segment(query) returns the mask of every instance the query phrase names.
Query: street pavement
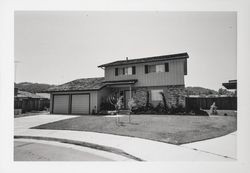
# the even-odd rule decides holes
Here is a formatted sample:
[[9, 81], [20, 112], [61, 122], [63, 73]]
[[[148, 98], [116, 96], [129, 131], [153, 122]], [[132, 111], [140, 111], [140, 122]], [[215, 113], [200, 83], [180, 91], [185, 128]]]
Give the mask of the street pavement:
[[[231, 134], [221, 137], [209, 140], [182, 145], [178, 145], [180, 146], [150, 140], [132, 137], [121, 136], [115, 135], [81, 131], [57, 130], [51, 130], [29, 129], [29, 128], [43, 124], [69, 118], [73, 118], [78, 116], [52, 115], [37, 115], [39, 116], [34, 116], [19, 118], [15, 118], [15, 128], [14, 132], [15, 136], [34, 136], [54, 138], [64, 139], [78, 141], [86, 142], [119, 149], [131, 155], [139, 158], [146, 161], [236, 161], [236, 133]], [[73, 148], [77, 146], [72, 145]]]
[[50, 141], [45, 141], [29, 139], [15, 139], [14, 144], [14, 161], [129, 161], [130, 159], [115, 154], [102, 151], [89, 148], [80, 146], [72, 146], [71, 144], [67, 144]]

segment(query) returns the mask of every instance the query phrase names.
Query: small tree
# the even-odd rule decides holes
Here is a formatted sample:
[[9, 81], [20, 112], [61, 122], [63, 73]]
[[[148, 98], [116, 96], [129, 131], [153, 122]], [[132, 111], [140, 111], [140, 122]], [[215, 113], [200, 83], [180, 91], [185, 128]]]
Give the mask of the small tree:
[[107, 98], [107, 99], [110, 104], [114, 106], [116, 111], [118, 110], [117, 107], [118, 98], [114, 95], [112, 95]]
[[109, 97], [108, 98], [108, 99], [110, 103], [111, 104], [115, 107], [117, 116], [116, 117], [116, 124], [118, 125], [120, 121], [119, 120], [118, 112], [121, 108], [123, 104], [122, 102], [123, 96], [118, 97], [114, 95]]
[[132, 98], [130, 99], [129, 99], [128, 103], [128, 107], [130, 111], [129, 116], [129, 123], [131, 123], [131, 115], [132, 109], [136, 107], [137, 105], [134, 99]]

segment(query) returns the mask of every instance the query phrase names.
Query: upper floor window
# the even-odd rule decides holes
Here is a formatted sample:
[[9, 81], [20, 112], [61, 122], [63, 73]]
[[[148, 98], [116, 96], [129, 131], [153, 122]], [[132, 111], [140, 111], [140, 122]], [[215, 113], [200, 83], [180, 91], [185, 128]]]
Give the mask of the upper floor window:
[[156, 72], [164, 72], [165, 71], [165, 67], [164, 64], [160, 64], [162, 65], [156, 65]]
[[133, 67], [127, 67], [119, 68], [115, 68], [115, 76], [124, 75], [132, 75], [136, 74], [136, 70], [135, 66], [131, 66]]
[[132, 67], [126, 67], [125, 70], [125, 75], [132, 75]]
[[151, 73], [158, 72], [156, 73], [161, 72], [169, 72], [169, 63], [164, 63], [166, 64], [151, 65], [145, 65], [145, 73]]

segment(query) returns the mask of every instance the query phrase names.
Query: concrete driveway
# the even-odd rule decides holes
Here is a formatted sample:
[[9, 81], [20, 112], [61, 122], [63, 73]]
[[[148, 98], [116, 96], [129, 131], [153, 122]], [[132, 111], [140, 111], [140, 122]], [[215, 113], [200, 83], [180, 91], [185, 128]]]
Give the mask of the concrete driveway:
[[14, 132], [15, 136], [33, 136], [46, 137], [86, 142], [119, 149], [128, 153], [143, 160], [148, 161], [236, 161], [236, 133], [231, 134], [221, 137], [209, 140], [187, 144], [178, 146], [155, 141], [132, 137], [121, 136], [115, 135], [80, 131], [58, 130], [51, 130], [29, 129], [29, 128], [43, 124], [47, 123], [61, 120], [69, 118], [73, 118], [77, 116], [53, 115], [37, 115], [39, 116], [34, 116], [19, 118], [15, 118], [15, 130]]

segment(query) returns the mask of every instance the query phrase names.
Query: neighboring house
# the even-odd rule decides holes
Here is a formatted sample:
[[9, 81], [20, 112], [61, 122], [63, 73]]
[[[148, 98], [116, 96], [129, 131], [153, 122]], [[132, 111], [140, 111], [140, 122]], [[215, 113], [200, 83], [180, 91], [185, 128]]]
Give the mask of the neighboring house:
[[49, 108], [50, 102], [50, 100], [49, 99], [42, 96], [37, 95], [26, 91], [21, 91], [17, 89], [19, 88], [15, 88], [14, 93], [14, 114], [18, 114], [33, 111], [41, 111]]
[[229, 82], [227, 83], [222, 83], [222, 84], [226, 89], [230, 90], [234, 90], [235, 94], [236, 97], [237, 95], [237, 80], [229, 80]]
[[50, 99], [50, 94], [46, 93], [35, 93], [35, 94], [44, 98]]
[[156, 106], [162, 99], [160, 92], [164, 93], [169, 104], [176, 104], [176, 102], [184, 105], [185, 103], [184, 91], [185, 87], [184, 79], [184, 75], [187, 75], [187, 58], [189, 58], [188, 53], [182, 53], [178, 54], [166, 55], [152, 57], [117, 61], [97, 66], [105, 70], [105, 77], [97, 78], [90, 78], [75, 80], [65, 84], [53, 87], [49, 89], [51, 101], [51, 113], [60, 114], [89, 114], [100, 111], [101, 103], [106, 101], [109, 95], [124, 96], [124, 109], [127, 109], [128, 100], [132, 97], [134, 98], [138, 105], [145, 105], [149, 94], [149, 102]]

